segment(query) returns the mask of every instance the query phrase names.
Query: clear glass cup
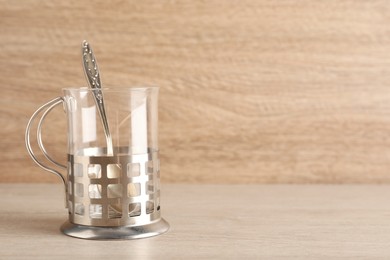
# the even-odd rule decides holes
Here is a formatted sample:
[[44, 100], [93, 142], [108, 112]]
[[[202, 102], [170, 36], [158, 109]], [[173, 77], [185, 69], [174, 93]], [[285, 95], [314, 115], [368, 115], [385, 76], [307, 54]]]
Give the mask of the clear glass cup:
[[[158, 87], [153, 87], [141, 88], [108, 88], [102, 90], [105, 114], [107, 121], [113, 150], [113, 154], [109, 154], [108, 143], [102, 117], [99, 111], [99, 106], [96, 102], [96, 90], [85, 88], [71, 88], [63, 89], [68, 121], [68, 154], [74, 156], [98, 157], [125, 154], [135, 155], [152, 153], [158, 151]], [[89, 164], [87, 171], [88, 177], [92, 179], [100, 178], [102, 174], [101, 164]], [[124, 169], [118, 164], [107, 167], [107, 179], [119, 178]], [[123, 189], [121, 185], [111, 185], [107, 186], [107, 197], [119, 197]], [[89, 185], [88, 194], [93, 198], [100, 199], [102, 191], [99, 185]], [[89, 207], [89, 214], [95, 218], [102, 217], [102, 208], [100, 204], [95, 204]], [[141, 194], [141, 184], [130, 185], [127, 192], [129, 196], [135, 196]], [[132, 204], [129, 208], [129, 214], [136, 216], [140, 215], [141, 209], [140, 204]], [[138, 163], [130, 166], [129, 176], [138, 176], [140, 169]], [[121, 206], [119, 202], [114, 205], [109, 213], [113, 215], [121, 216]], [[77, 214], [84, 214], [85, 206], [79, 202], [72, 206]], [[79, 172], [83, 167], [73, 167], [76, 176], [83, 175]], [[69, 190], [73, 189], [78, 190], [74, 183], [69, 182]], [[154, 183], [150, 182], [146, 190], [154, 190]], [[153, 203], [148, 203], [146, 212], [152, 211]]]
[[[106, 116], [112, 139], [112, 143], [115, 148], [127, 147], [130, 149], [125, 153], [136, 154], [148, 153], [148, 149], [158, 151], [158, 87], [143, 87], [141, 88], [108, 88], [102, 90]], [[67, 88], [63, 90], [66, 107], [68, 123], [68, 153], [76, 155], [82, 151], [88, 153], [88, 149], [94, 147], [107, 148], [107, 143], [101, 117], [95, 101], [95, 97], [94, 90], [86, 88]], [[107, 149], [100, 151], [100, 155], [107, 155]], [[119, 148], [116, 153], [121, 152]]]
[[[158, 152], [158, 87], [136, 87], [124, 88], [106, 88], [99, 90], [87, 88], [69, 88], [63, 89], [63, 97], [56, 98], [39, 108], [32, 116], [27, 126], [26, 133], [26, 147], [32, 158], [40, 167], [60, 177], [65, 185], [67, 206], [69, 210], [69, 222], [73, 225], [80, 225], [80, 232], [84, 232], [86, 226], [101, 227], [124, 227], [144, 225], [155, 228], [160, 232], [164, 232], [168, 229], [168, 225], [160, 216], [160, 166]], [[47, 152], [43, 144], [41, 134], [41, 128], [45, 118], [52, 109], [59, 104], [63, 104], [66, 112], [67, 122], [67, 165], [63, 165], [53, 160]], [[67, 170], [66, 178], [57, 170], [47, 166], [37, 159], [30, 144], [30, 131], [32, 123], [39, 113], [43, 113], [38, 124], [37, 139], [40, 149], [49, 161]], [[68, 225], [62, 230], [67, 234], [73, 232], [74, 228]], [[139, 235], [140, 229], [136, 229], [133, 233], [137, 233], [134, 237]], [[152, 235], [157, 233], [153, 231], [147, 234]], [[104, 230], [102, 238], [108, 233]]]

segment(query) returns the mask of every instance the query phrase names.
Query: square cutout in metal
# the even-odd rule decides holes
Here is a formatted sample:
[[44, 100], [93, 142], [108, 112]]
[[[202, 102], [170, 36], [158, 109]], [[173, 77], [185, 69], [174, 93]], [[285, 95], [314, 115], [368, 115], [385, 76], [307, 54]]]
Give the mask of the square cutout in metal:
[[139, 203], [133, 203], [129, 204], [129, 217], [133, 217], [140, 216], [141, 214], [141, 204]]
[[139, 196], [141, 192], [140, 189], [140, 183], [129, 183], [127, 187], [127, 191], [128, 197], [135, 197]]
[[77, 197], [83, 197], [84, 195], [84, 187], [82, 183], [75, 183], [74, 186], [74, 195]]
[[102, 217], [102, 205], [100, 204], [91, 204], [89, 208], [89, 214], [90, 218], [97, 219], [101, 219]]
[[101, 165], [99, 164], [89, 164], [87, 169], [88, 175], [89, 178], [92, 179], [96, 179], [101, 178]]
[[68, 181], [68, 194], [71, 195], [72, 195], [72, 182], [70, 181]]
[[84, 208], [84, 204], [80, 203], [75, 203], [75, 207], [74, 211], [76, 215], [84, 215], [85, 210]]
[[149, 214], [153, 213], [154, 211], [154, 202], [152, 201], [147, 201], [146, 204], [146, 213]]
[[153, 180], [151, 180], [147, 182], [146, 181], [145, 186], [146, 194], [150, 194], [154, 193], [154, 185]]
[[67, 164], [67, 168], [68, 176], [71, 176], [72, 174], [72, 163], [68, 161]]
[[118, 198], [122, 197], [122, 185], [120, 184], [108, 184], [107, 189], [107, 197], [110, 198]]
[[108, 218], [110, 219], [114, 219], [121, 218], [122, 216], [122, 211], [120, 203], [117, 204], [119, 205], [108, 205]]
[[101, 193], [102, 189], [100, 184], [90, 184], [88, 188], [89, 194], [89, 198], [101, 198]]
[[127, 176], [129, 177], [133, 177], [140, 176], [140, 164], [138, 163], [129, 163], [127, 166]]
[[71, 214], [73, 213], [73, 205], [71, 201], [68, 201], [68, 213]]
[[156, 178], [154, 190], [154, 192], [156, 192], [160, 190], [160, 179], [158, 178]]
[[82, 177], [83, 175], [83, 165], [78, 163], [74, 163], [73, 168], [73, 172], [75, 177]]
[[153, 174], [154, 168], [153, 161], [148, 161], [146, 164], [146, 174], [151, 175], [149, 174]]
[[107, 166], [107, 178], [113, 179], [114, 178], [120, 178], [122, 173], [121, 165], [119, 164], [110, 164], [108, 165]]

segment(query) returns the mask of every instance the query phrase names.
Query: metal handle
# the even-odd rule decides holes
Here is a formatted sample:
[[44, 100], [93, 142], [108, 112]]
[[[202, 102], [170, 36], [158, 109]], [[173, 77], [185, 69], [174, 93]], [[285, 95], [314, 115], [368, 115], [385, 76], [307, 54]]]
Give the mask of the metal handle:
[[30, 138], [30, 134], [31, 126], [34, 121], [40, 112], [41, 113], [43, 110], [47, 110], [43, 114], [38, 124], [37, 131], [37, 141], [40, 149], [46, 158], [51, 162], [61, 168], [65, 169], [67, 167], [53, 160], [48, 154], [43, 144], [41, 134], [42, 124], [48, 113], [56, 106], [64, 102], [64, 100], [62, 97], [58, 97], [46, 103], [37, 109], [31, 117], [26, 127], [25, 138], [25, 142], [27, 150], [29, 154], [32, 159], [38, 166], [47, 171], [59, 177], [63, 183], [65, 189], [65, 193], [67, 196], [67, 188], [66, 181], [63, 175], [58, 171], [54, 169], [47, 166], [38, 160], [33, 151], [31, 145]]

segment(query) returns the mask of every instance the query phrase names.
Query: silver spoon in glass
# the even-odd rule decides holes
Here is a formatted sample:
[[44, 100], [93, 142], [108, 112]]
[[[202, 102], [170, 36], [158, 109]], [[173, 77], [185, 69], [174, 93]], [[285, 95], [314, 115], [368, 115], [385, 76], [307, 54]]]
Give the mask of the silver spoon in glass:
[[[93, 91], [95, 102], [98, 109], [103, 126], [103, 128], [107, 145], [107, 156], [114, 156], [113, 147], [112, 136], [111, 136], [105, 109], [102, 90], [101, 85], [100, 75], [95, 56], [90, 45], [87, 41], [83, 41], [82, 45], [83, 63], [84, 72], [86, 76], [88, 84]], [[114, 197], [120, 197], [122, 192], [120, 188], [108, 188], [106, 193], [114, 195]], [[114, 167], [107, 171], [107, 175], [114, 176], [118, 176], [121, 170], [120, 167]], [[129, 185], [128, 193], [131, 197], [138, 193], [135, 185]], [[121, 205], [119, 204], [117, 205], [113, 205], [114, 210], [117, 212], [121, 212]], [[97, 197], [101, 197], [101, 190], [98, 189], [93, 191]], [[138, 208], [133, 210], [139, 210]]]
[[113, 156], [113, 149], [112, 136], [111, 136], [105, 109], [102, 90], [101, 87], [101, 83], [99, 70], [97, 64], [97, 62], [90, 45], [87, 41], [83, 41], [82, 45], [83, 59], [83, 64], [84, 72], [86, 76], [88, 84], [93, 91], [94, 96], [96, 105], [98, 109], [103, 126], [103, 128], [107, 145], [107, 156]]

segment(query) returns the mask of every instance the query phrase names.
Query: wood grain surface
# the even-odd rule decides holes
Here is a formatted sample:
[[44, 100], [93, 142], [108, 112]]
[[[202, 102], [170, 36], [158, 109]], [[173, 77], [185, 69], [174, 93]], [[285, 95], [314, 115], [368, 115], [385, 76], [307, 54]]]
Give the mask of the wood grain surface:
[[162, 216], [170, 223], [170, 231], [157, 237], [126, 241], [91, 241], [72, 238], [61, 234], [59, 229], [69, 216], [63, 206], [63, 186], [48, 184], [0, 184], [0, 258], [9, 260], [32, 259], [91, 259], [95, 260], [118, 259], [249, 259], [291, 260], [318, 259], [360, 259], [390, 259], [390, 228], [389, 224], [390, 206], [388, 200], [390, 193], [390, 185], [208, 185], [168, 184], [162, 186]]
[[[160, 140], [162, 177], [165, 182], [241, 183], [390, 183], [390, 1], [336, 0], [269, 1], [265, 0], [223, 1], [121, 1], [0, 0], [0, 133], [1, 137], [0, 150], [0, 182], [57, 182], [54, 177], [35, 166], [26, 153], [23, 140], [25, 126], [33, 111], [45, 102], [61, 94], [61, 88], [85, 86], [85, 81], [81, 65], [80, 50], [81, 41], [87, 39], [91, 42], [98, 57], [104, 84], [110, 86], [160, 85]], [[59, 160], [64, 160], [66, 149], [65, 115], [59, 108], [48, 119], [51, 123], [45, 126], [45, 138], [48, 149]]]

